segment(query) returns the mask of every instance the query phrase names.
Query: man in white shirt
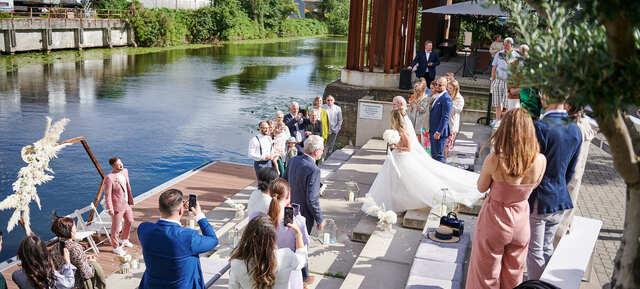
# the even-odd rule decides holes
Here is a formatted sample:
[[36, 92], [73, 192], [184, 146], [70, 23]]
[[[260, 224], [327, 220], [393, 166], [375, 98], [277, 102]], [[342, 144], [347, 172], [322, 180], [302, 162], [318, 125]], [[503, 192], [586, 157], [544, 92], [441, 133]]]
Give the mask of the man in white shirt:
[[270, 124], [266, 121], [261, 121], [259, 124], [260, 133], [254, 137], [249, 141], [248, 156], [254, 160], [254, 169], [257, 177], [259, 169], [267, 167], [272, 167], [272, 161], [275, 157], [272, 153], [272, 143], [273, 143], [271, 135], [269, 134], [270, 128]]
[[502, 116], [502, 111], [505, 107], [508, 109], [516, 107], [515, 101], [508, 100], [508, 87], [507, 87], [509, 75], [509, 66], [517, 61], [520, 55], [512, 48], [513, 42], [513, 38], [508, 37], [503, 40], [503, 49], [496, 53], [493, 59], [492, 63], [491, 82], [492, 106], [496, 108], [496, 120], [499, 122]]
[[331, 95], [326, 96], [326, 102], [327, 104], [323, 106], [327, 112], [329, 120], [329, 135], [327, 141], [325, 149], [325, 159], [334, 152], [336, 138], [341, 128], [343, 121], [342, 112], [340, 107], [335, 104], [335, 98]]

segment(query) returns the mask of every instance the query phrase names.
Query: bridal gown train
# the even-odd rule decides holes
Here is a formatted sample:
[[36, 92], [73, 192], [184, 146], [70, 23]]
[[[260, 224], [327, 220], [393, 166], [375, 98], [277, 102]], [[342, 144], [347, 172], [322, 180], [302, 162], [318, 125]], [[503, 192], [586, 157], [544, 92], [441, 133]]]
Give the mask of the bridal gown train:
[[[428, 207], [437, 207], [441, 205], [444, 197], [447, 202], [453, 202], [471, 206], [483, 196], [478, 192], [476, 185], [479, 174], [451, 166], [433, 159], [428, 155], [420, 144], [415, 134], [409, 133], [409, 141], [412, 149], [408, 152], [393, 151], [387, 154], [387, 158], [365, 198], [362, 209], [366, 213], [371, 214], [376, 211], [371, 208], [380, 208], [397, 212]], [[405, 116], [403, 121], [408, 132], [413, 132], [413, 127], [409, 119]], [[445, 197], [442, 189], [447, 189]]]

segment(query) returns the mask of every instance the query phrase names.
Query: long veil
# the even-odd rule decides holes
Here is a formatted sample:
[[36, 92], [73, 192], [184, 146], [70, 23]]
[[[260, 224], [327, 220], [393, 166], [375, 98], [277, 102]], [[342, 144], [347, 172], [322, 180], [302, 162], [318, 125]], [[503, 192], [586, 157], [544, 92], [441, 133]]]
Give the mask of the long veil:
[[[483, 195], [478, 191], [476, 184], [480, 174], [472, 172], [442, 163], [431, 158], [431, 156], [424, 150], [422, 145], [415, 134], [409, 133], [409, 140], [412, 148], [410, 152], [411, 156], [416, 159], [421, 166], [421, 170], [426, 170], [440, 180], [440, 184], [444, 186], [436, 191], [441, 192], [441, 196], [433, 196], [437, 199], [444, 198], [469, 207], [473, 206]], [[408, 132], [413, 132], [414, 128], [408, 116], [404, 115], [404, 124]], [[442, 193], [442, 189], [447, 189], [447, 194], [445, 197]]]

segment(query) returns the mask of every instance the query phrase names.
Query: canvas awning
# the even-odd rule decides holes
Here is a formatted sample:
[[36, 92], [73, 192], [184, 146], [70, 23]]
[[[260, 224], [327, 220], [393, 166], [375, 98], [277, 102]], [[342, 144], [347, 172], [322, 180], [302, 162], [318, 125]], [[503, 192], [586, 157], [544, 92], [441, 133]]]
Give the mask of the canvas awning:
[[455, 3], [456, 4], [442, 6], [420, 11], [420, 12], [425, 13], [429, 13], [451, 15], [462, 15], [485, 16], [507, 16], [507, 13], [500, 8], [499, 6], [488, 3], [486, 0], [479, 0], [475, 1], [470, 1]]

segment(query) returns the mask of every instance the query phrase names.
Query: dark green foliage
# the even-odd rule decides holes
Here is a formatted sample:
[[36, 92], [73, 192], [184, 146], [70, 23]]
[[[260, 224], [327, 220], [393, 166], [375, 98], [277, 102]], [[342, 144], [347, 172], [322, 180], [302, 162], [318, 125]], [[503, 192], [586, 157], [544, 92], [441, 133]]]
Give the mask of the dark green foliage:
[[283, 23], [279, 35], [283, 37], [299, 37], [304, 36], [323, 35], [328, 33], [327, 25], [320, 21], [315, 19], [286, 19]]
[[322, 20], [324, 20], [328, 27], [330, 33], [337, 35], [347, 35], [348, 31], [350, 3], [349, 0], [323, 0], [320, 6], [322, 16]]
[[93, 8], [98, 9], [120, 10], [126, 10], [130, 8], [131, 2], [130, 0], [97, 0], [92, 3]]
[[178, 45], [184, 43], [185, 36], [187, 32], [186, 20], [186, 16], [185, 12], [179, 10], [159, 9], [142, 9], [133, 14], [129, 20], [134, 30], [137, 43], [141, 46], [167, 46]]
[[460, 30], [461, 32], [457, 40], [457, 44], [462, 47], [464, 36], [464, 31], [468, 31], [472, 32], [473, 42], [474, 45], [485, 46], [490, 44], [496, 34], [501, 34], [503, 38], [512, 36], [512, 32], [508, 28], [508, 26], [501, 24], [497, 17], [488, 17], [484, 16], [480, 17], [472, 16], [463, 16], [460, 20]]

